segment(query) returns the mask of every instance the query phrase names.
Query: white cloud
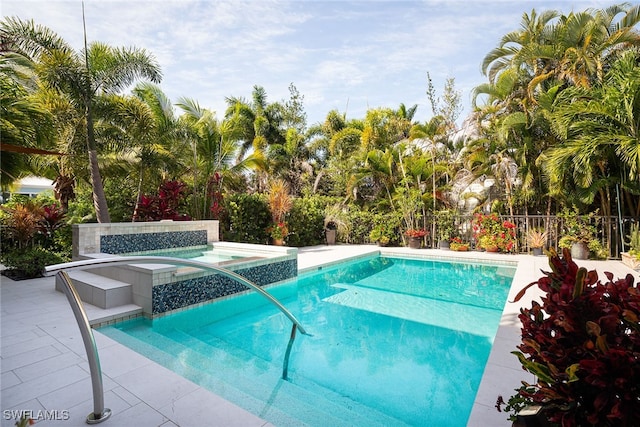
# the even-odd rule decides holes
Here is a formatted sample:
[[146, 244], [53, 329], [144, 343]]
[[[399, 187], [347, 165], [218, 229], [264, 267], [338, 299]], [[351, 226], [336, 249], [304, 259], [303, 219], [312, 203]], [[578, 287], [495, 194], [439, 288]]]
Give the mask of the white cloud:
[[[159, 60], [164, 76], [161, 87], [173, 101], [182, 96], [196, 99], [203, 106], [216, 109], [220, 117], [224, 112], [226, 96], [250, 98], [253, 85], [264, 86], [270, 101], [288, 98], [288, 85], [293, 82], [303, 96], [311, 122], [323, 120], [327, 112], [335, 108], [344, 111], [349, 103], [349, 117], [362, 116], [367, 108], [420, 104], [417, 119], [426, 120], [430, 115], [425, 93], [427, 71], [432, 77], [437, 90], [441, 91], [447, 77], [454, 77], [468, 108], [470, 90], [486, 80], [480, 73], [481, 59], [497, 44], [501, 36], [518, 28], [523, 12], [553, 8], [565, 12], [593, 7], [609, 7], [610, 1], [459, 0], [355, 1], [337, 0], [305, 1], [169, 0], [157, 1], [85, 0], [88, 40], [97, 40], [116, 46], [135, 46], [147, 49]], [[83, 46], [82, 3], [77, 0], [2, 0], [3, 16], [15, 16], [48, 26], [79, 50]]]

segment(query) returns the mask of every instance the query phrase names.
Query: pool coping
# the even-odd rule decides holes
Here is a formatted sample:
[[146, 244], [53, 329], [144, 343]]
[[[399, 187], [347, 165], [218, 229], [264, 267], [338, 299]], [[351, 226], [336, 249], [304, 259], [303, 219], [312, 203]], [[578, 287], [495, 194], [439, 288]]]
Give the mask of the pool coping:
[[[0, 392], [0, 402], [3, 410], [67, 411], [70, 420], [63, 422], [44, 422], [40, 425], [82, 426], [92, 407], [89, 368], [77, 325], [64, 295], [55, 291], [52, 277], [16, 282], [2, 276], [1, 297], [1, 362], [2, 382]], [[113, 410], [111, 425], [160, 425], [167, 427], [184, 425], [267, 426], [271, 424], [110, 339], [98, 331], [94, 331], [102, 365], [105, 391], [105, 405]], [[499, 393], [507, 399], [522, 380], [531, 380], [527, 373], [521, 370], [516, 358], [510, 354], [519, 341], [520, 326], [517, 317], [520, 306], [527, 305], [539, 295], [533, 287], [519, 304], [507, 303], [468, 423], [471, 427], [510, 426], [506, 414], [497, 412], [495, 402]], [[515, 261], [517, 266], [508, 300], [525, 285], [541, 276], [540, 269], [548, 270], [546, 256], [483, 254], [477, 252], [459, 253], [434, 249], [382, 248], [371, 245], [352, 246], [344, 245], [326, 246], [299, 248], [298, 272], [302, 272], [325, 267], [349, 258], [368, 256], [376, 253], [408, 255], [414, 257], [442, 257], [468, 260]], [[578, 261], [579, 265], [602, 272], [610, 270], [617, 278], [631, 272], [640, 281], [640, 275], [617, 260], [609, 261]], [[94, 318], [105, 315], [105, 310], [84, 304], [89, 317]], [[14, 420], [2, 419], [2, 426], [13, 426]]]

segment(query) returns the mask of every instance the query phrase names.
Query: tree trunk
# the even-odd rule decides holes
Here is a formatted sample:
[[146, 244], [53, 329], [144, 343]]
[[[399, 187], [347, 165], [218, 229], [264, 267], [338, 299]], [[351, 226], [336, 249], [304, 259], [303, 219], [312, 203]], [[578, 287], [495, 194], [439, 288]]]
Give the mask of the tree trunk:
[[98, 223], [111, 223], [102, 180], [99, 168], [95, 139], [91, 106], [91, 100], [86, 98], [86, 113], [87, 145], [89, 157], [89, 163], [94, 206]]
[[91, 180], [93, 192], [93, 201], [96, 214], [96, 218], [99, 223], [110, 223], [110, 217], [101, 177], [98, 164], [97, 154], [96, 150], [89, 150], [89, 161], [91, 176]]

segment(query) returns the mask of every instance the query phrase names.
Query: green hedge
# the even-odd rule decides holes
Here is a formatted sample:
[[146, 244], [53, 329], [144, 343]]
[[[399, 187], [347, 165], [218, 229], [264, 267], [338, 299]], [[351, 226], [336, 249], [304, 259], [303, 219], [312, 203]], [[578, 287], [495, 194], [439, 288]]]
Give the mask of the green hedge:
[[253, 194], [236, 194], [225, 197], [224, 201], [225, 213], [221, 219], [221, 232], [225, 241], [263, 244], [269, 244], [269, 236], [266, 230], [269, 226], [271, 222], [271, 217], [265, 196]]
[[334, 200], [330, 198], [322, 196], [309, 196], [311, 197], [298, 198], [294, 199], [292, 208], [288, 216], [289, 231], [290, 233], [285, 243], [290, 246], [298, 247], [319, 245], [325, 243], [324, 221], [325, 213], [325, 207]]
[[0, 258], [1, 262], [9, 269], [2, 274], [17, 280], [41, 277], [45, 266], [61, 263], [67, 261], [63, 256], [40, 247], [19, 249], [4, 252]]
[[[238, 194], [225, 197], [225, 213], [221, 219], [221, 231], [225, 241], [267, 244], [271, 242], [266, 230], [271, 224], [271, 218], [265, 195]], [[339, 200], [334, 197], [322, 196], [309, 196], [294, 199], [292, 208], [286, 219], [290, 233], [285, 240], [286, 245], [296, 247], [313, 246], [325, 243], [324, 219], [327, 207], [335, 205]], [[342, 220], [347, 224], [348, 234], [338, 236], [340, 243], [361, 244], [366, 244], [370, 243], [369, 235], [374, 225], [382, 222], [399, 229], [399, 218], [393, 214], [382, 215], [362, 209], [355, 205], [350, 205], [342, 212]], [[392, 244], [400, 244], [400, 233], [397, 239], [392, 240]]]

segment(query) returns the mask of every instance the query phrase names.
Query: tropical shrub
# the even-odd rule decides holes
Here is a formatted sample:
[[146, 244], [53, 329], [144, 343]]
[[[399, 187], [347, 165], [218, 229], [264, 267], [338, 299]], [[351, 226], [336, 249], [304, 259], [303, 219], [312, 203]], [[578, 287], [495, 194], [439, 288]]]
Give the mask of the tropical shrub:
[[289, 187], [282, 179], [275, 179], [270, 182], [267, 197], [267, 201], [270, 214], [271, 212], [272, 221], [267, 230], [272, 238], [280, 240], [286, 238], [288, 234], [288, 226], [286, 218], [291, 209], [293, 204], [293, 200], [289, 193]]
[[597, 236], [597, 229], [594, 223], [597, 211], [587, 214], [581, 215], [577, 207], [571, 209], [565, 208], [557, 215], [562, 221], [562, 236], [558, 242], [558, 246], [563, 249], [570, 248], [575, 243], [583, 243], [588, 246], [591, 257], [598, 259], [606, 259], [608, 255]]
[[399, 216], [392, 213], [388, 214], [376, 214], [374, 217], [374, 226], [369, 235], [370, 240], [373, 242], [379, 242], [383, 244], [392, 244], [394, 245], [399, 243], [401, 231], [400, 230], [400, 225], [401, 227]]
[[271, 223], [271, 216], [266, 199], [263, 195], [253, 194], [236, 194], [225, 196], [223, 201], [225, 214], [221, 218], [220, 223], [222, 236], [224, 240], [236, 242], [266, 244], [269, 240], [269, 235], [267, 230]]
[[508, 221], [503, 221], [496, 213], [486, 214], [478, 213], [474, 215], [472, 223], [473, 232], [477, 247], [483, 249], [488, 249], [494, 247], [503, 252], [511, 252], [515, 249], [516, 241], [515, 224]]
[[437, 212], [436, 212], [433, 219], [436, 221], [436, 227], [438, 240], [443, 241], [448, 241], [453, 236], [454, 232], [454, 218], [453, 211], [449, 210], [442, 210]]
[[57, 230], [66, 225], [66, 216], [61, 206], [51, 199], [27, 200], [23, 202], [15, 202], [0, 206], [3, 237], [3, 246], [5, 251], [9, 248], [23, 248], [40, 245], [49, 248], [53, 246]]
[[45, 266], [61, 263], [69, 259], [41, 247], [35, 247], [33, 248], [22, 248], [8, 251], [4, 251], [0, 257], [1, 262], [7, 269], [2, 273], [15, 280], [41, 277]]
[[345, 239], [345, 243], [356, 244], [362, 244], [369, 243], [369, 236], [373, 227], [376, 214], [370, 211], [361, 209], [356, 205], [351, 204], [346, 207], [345, 214], [346, 220], [350, 225], [348, 234]]
[[43, 216], [42, 207], [30, 200], [24, 203], [11, 206], [0, 206], [0, 209], [6, 214], [2, 216], [3, 228], [3, 243], [6, 251], [7, 243], [10, 247], [14, 247], [19, 249], [27, 247], [34, 239], [38, 231], [39, 224]]
[[608, 282], [601, 283], [596, 272], [575, 265], [568, 249], [564, 249], [562, 258], [551, 249], [549, 260], [551, 271], [537, 281], [529, 284], [514, 299], [519, 301], [530, 286], [536, 285], [545, 293], [540, 302], [533, 301], [530, 308], [522, 308], [519, 318], [522, 323], [522, 342], [515, 353], [525, 370], [536, 376], [537, 382], [533, 384], [524, 383], [509, 400], [508, 410], [516, 412], [527, 405], [541, 405], [548, 420], [564, 427], [579, 426], [640, 426], [640, 366], [637, 359], [640, 352], [640, 289], [630, 274], [623, 279], [613, 280], [612, 273], [605, 273]]
[[424, 229], [407, 229], [404, 234], [408, 237], [413, 238], [420, 238], [424, 237], [429, 233]]
[[177, 181], [165, 181], [158, 189], [157, 195], [142, 195], [136, 211], [133, 218], [138, 221], [156, 221], [169, 219], [177, 221], [184, 220], [190, 220], [189, 215], [178, 212], [184, 206], [184, 200], [187, 194], [187, 186], [183, 182]]
[[331, 198], [319, 196], [300, 197], [293, 199], [292, 207], [288, 215], [289, 235], [287, 242], [289, 246], [297, 247], [318, 245], [325, 242], [324, 227], [325, 209], [328, 203], [331, 203]]

